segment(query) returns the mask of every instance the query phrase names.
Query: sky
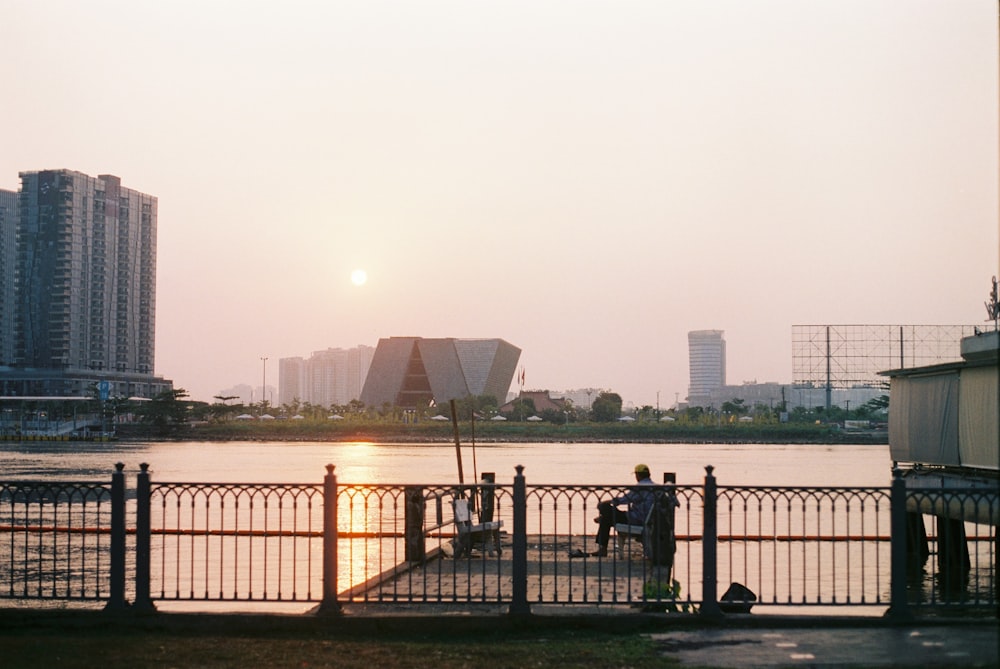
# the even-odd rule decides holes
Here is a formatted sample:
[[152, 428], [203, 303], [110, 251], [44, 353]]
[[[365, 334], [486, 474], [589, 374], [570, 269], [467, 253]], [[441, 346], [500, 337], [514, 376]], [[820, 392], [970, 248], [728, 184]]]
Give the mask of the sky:
[[[278, 359], [397, 336], [501, 338], [521, 348], [526, 389], [609, 388], [634, 405], [669, 405], [688, 394], [688, 331], [713, 328], [726, 332], [728, 382], [792, 382], [791, 329], [798, 324], [980, 324], [992, 277], [998, 273], [998, 6], [996, 0], [626, 0], [382, 1], [0, 0], [0, 188], [17, 191], [20, 171], [59, 169], [120, 176], [124, 186], [158, 197], [156, 372], [204, 402], [237, 384], [277, 385]], [[359, 268], [368, 275], [362, 286], [350, 280]]]

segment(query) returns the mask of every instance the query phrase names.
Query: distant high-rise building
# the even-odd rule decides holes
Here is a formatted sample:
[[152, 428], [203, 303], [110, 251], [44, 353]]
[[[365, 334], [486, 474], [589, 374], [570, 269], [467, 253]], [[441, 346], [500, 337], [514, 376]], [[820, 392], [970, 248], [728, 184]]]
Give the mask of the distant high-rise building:
[[374, 347], [361, 345], [350, 349], [333, 348], [315, 352], [307, 359], [299, 357], [279, 359], [279, 403], [290, 404], [297, 400], [324, 407], [341, 406], [360, 398], [363, 385], [375, 351]]
[[280, 358], [278, 362], [278, 398], [281, 405], [290, 404], [296, 400], [302, 402], [308, 401], [305, 380], [305, 359], [301, 357], [291, 357], [287, 358]]
[[550, 396], [554, 398], [561, 398], [570, 401], [574, 407], [588, 410], [592, 408], [593, 401], [599, 397], [603, 390], [599, 388], [584, 388], [582, 389], [576, 389], [561, 391], [550, 391]]
[[157, 198], [121, 186], [119, 177], [108, 175], [93, 177], [69, 170], [22, 171], [17, 206], [14, 288], [4, 287], [4, 297], [13, 299], [13, 364], [0, 370], [0, 394], [23, 396], [90, 396], [98, 384], [108, 396], [149, 397], [172, 388], [171, 382], [154, 376]]
[[401, 407], [427, 406], [431, 399], [439, 403], [474, 396], [491, 395], [503, 404], [511, 384], [520, 354], [520, 349], [501, 339], [471, 339], [403, 337], [380, 338], [360, 399], [367, 406], [378, 407], [386, 403]]
[[17, 193], [13, 191], [0, 190], [0, 366], [10, 365], [14, 358], [14, 321], [16, 249], [17, 203]]
[[690, 382], [688, 396], [688, 403], [695, 406], [703, 405], [704, 400], [711, 397], [712, 392], [726, 385], [726, 348], [723, 330], [702, 330], [688, 332], [689, 348]]

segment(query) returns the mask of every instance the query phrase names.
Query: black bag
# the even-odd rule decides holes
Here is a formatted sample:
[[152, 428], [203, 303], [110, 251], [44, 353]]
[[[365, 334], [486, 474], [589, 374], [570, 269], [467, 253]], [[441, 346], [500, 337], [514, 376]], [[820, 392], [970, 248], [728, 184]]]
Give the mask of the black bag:
[[719, 605], [721, 610], [725, 613], [749, 613], [753, 604], [757, 599], [756, 595], [747, 587], [737, 582], [733, 582], [721, 597]]

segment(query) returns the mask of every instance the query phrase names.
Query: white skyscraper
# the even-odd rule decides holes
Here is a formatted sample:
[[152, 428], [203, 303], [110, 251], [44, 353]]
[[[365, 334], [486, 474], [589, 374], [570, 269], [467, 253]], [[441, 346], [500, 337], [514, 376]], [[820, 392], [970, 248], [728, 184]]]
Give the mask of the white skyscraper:
[[688, 332], [689, 348], [690, 382], [688, 396], [688, 403], [694, 406], [704, 406], [704, 401], [710, 398], [711, 392], [726, 385], [726, 349], [723, 330], [701, 330]]

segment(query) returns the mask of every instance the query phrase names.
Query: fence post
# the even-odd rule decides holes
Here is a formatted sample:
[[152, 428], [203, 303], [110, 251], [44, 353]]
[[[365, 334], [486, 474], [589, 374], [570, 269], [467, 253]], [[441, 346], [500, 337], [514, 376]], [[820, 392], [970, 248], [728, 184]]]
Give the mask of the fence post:
[[406, 486], [405, 491], [405, 560], [409, 562], [424, 562], [426, 554], [426, 549], [424, 531], [425, 507], [423, 486]]
[[903, 622], [913, 619], [907, 602], [907, 532], [906, 487], [900, 468], [894, 467], [890, 496], [891, 573], [890, 578], [890, 607], [886, 615], [894, 621]]
[[705, 467], [706, 471], [704, 487], [703, 532], [703, 551], [702, 568], [703, 574], [702, 601], [700, 609], [701, 617], [713, 620], [720, 620], [724, 617], [717, 600], [717, 491], [716, 480], [713, 475], [714, 467], [710, 465]]
[[530, 608], [527, 599], [527, 537], [526, 522], [527, 512], [526, 487], [523, 465], [517, 465], [513, 486], [513, 494], [512, 507], [513, 512], [512, 563], [512, 601], [509, 608], [509, 616], [526, 616], [530, 614]]
[[324, 480], [323, 558], [323, 599], [316, 612], [327, 615], [335, 615], [341, 613], [341, 608], [338, 600], [337, 577], [338, 560], [337, 551], [338, 545], [337, 508], [338, 487], [336, 477], [334, 473], [335, 466], [328, 463]]
[[134, 607], [141, 611], [151, 611], [156, 610], [150, 597], [151, 559], [151, 481], [147, 463], [141, 463], [136, 488], [136, 531], [135, 600]]
[[124, 464], [116, 463], [111, 482], [111, 526], [110, 549], [110, 586], [109, 599], [104, 610], [120, 611], [126, 607], [125, 594], [125, 564], [126, 542]]

